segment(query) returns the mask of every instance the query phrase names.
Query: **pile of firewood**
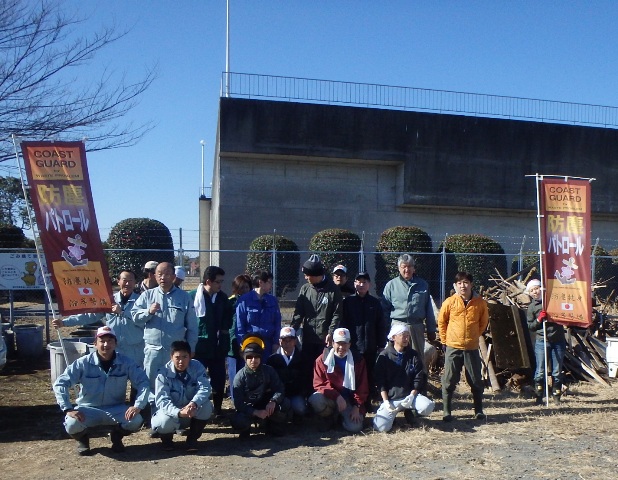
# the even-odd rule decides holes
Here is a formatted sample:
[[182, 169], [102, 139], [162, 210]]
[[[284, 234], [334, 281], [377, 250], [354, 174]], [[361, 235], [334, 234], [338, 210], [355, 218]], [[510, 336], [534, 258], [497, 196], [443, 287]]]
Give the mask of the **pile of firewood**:
[[[484, 366], [484, 375], [494, 391], [502, 386], [497, 377], [502, 376], [505, 384], [508, 379], [510, 384], [525, 383], [526, 374], [521, 372], [529, 371], [533, 361], [533, 352], [530, 347], [532, 341], [524, 316], [531, 298], [525, 292], [525, 285], [535, 273], [535, 268], [504, 278], [499, 275], [491, 280], [494, 285], [481, 289], [480, 293], [490, 305], [490, 327], [482, 339], [480, 348]], [[564, 370], [567, 376], [577, 380], [594, 381], [606, 386], [610, 386], [608, 367], [606, 360], [606, 347], [605, 336], [618, 332], [618, 316], [613, 316], [606, 312], [613, 311], [607, 304], [596, 299], [595, 322], [587, 329], [567, 327], [567, 350], [564, 363]], [[498, 304], [509, 308], [494, 306]], [[492, 333], [491, 324], [496, 332]], [[497, 314], [505, 311], [504, 315]]]

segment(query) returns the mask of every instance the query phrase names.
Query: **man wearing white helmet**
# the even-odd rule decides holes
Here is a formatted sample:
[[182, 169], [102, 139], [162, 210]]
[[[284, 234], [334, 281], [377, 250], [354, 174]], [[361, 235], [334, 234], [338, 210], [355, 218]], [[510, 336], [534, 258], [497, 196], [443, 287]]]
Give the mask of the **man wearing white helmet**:
[[396, 416], [399, 411], [403, 410], [406, 421], [412, 426], [415, 413], [425, 416], [433, 412], [434, 402], [418, 393], [424, 390], [427, 379], [423, 369], [421, 357], [415, 350], [410, 347], [410, 331], [408, 325], [394, 324], [388, 335], [388, 344], [378, 357], [374, 370], [374, 376], [383, 401], [374, 418], [374, 428], [382, 433], [391, 430]]

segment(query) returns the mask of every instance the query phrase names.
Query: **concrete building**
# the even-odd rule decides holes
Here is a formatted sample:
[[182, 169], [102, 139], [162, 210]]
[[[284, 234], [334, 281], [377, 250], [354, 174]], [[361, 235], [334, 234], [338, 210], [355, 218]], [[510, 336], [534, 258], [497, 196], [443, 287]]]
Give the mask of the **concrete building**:
[[[535, 179], [525, 176], [535, 174], [592, 177], [593, 238], [599, 237], [604, 249], [616, 248], [618, 199], [612, 188], [618, 166], [618, 130], [608, 128], [411, 111], [225, 97], [220, 100], [219, 120], [212, 191], [211, 244], [213, 249], [246, 250], [254, 237], [276, 231], [296, 242], [301, 250], [305, 250], [312, 235], [325, 228], [345, 228], [360, 234], [365, 231], [365, 251], [372, 251], [381, 232], [396, 225], [415, 225], [428, 232], [436, 246], [446, 234], [479, 233], [492, 237], [501, 244], [507, 253], [517, 253], [523, 237], [527, 237], [526, 250], [536, 250], [537, 235]], [[220, 263], [232, 276], [243, 270], [245, 258], [238, 254], [227, 254], [221, 258], [213, 258], [212, 263]]]

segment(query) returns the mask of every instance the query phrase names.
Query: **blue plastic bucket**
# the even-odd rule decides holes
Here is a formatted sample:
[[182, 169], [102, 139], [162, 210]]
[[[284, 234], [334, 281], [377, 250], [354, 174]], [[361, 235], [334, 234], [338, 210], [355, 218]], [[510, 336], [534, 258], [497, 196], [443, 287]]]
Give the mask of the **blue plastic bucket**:
[[23, 358], [38, 358], [44, 352], [43, 335], [43, 326], [32, 324], [28, 324], [24, 325], [14, 325], [13, 329], [18, 357]]

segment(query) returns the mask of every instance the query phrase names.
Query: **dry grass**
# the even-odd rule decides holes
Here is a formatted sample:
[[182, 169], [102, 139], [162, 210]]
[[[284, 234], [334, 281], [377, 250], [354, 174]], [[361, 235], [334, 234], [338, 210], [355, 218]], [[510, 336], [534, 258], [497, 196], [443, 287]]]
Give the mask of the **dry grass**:
[[450, 424], [442, 423], [439, 410], [419, 422], [417, 428], [411, 428], [399, 417], [392, 433], [375, 433], [369, 428], [355, 436], [339, 430], [323, 433], [318, 433], [310, 422], [301, 429], [278, 439], [257, 435], [247, 442], [240, 442], [227, 425], [211, 424], [202, 438], [203, 449], [198, 455], [186, 456], [180, 451], [169, 453], [160, 451], [158, 444], [142, 431], [126, 439], [127, 453], [114, 456], [108, 448], [110, 442], [104, 437], [92, 439], [94, 457], [80, 458], [75, 455], [73, 442], [63, 433], [62, 418], [50, 389], [48, 364], [42, 359], [36, 364], [12, 361], [0, 377], [0, 439], [2, 451], [0, 466], [4, 478], [75, 478], [99, 472], [104, 478], [133, 479], [137, 478], [238, 479], [258, 476], [264, 478], [305, 478], [330, 480], [334, 478], [389, 479], [489, 479], [493, 478], [572, 479], [615, 478], [614, 446], [618, 441], [615, 427], [618, 423], [615, 389], [586, 384], [572, 385], [561, 406], [548, 408], [534, 406], [531, 400], [512, 393], [486, 394], [487, 422], [472, 421], [471, 400], [463, 385], [453, 405], [457, 420]]

